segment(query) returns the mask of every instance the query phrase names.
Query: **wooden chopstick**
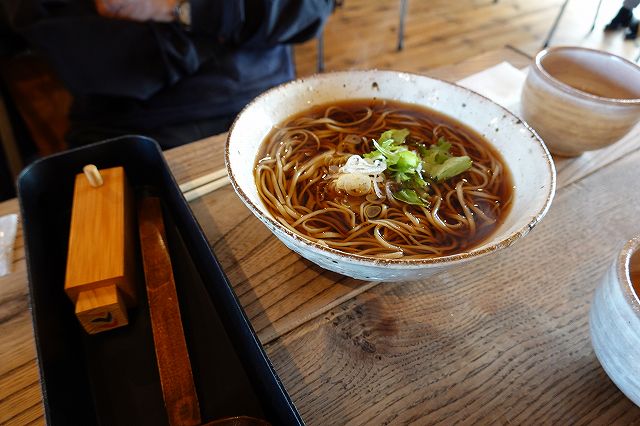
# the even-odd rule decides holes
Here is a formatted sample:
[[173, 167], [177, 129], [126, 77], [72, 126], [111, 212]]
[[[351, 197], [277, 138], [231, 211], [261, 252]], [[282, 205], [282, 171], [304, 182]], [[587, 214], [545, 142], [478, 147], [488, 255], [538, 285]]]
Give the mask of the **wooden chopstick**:
[[228, 177], [226, 168], [224, 168], [184, 183], [179, 187], [188, 202], [192, 201], [216, 190], [229, 184], [230, 182]]
[[197, 425], [201, 424], [200, 409], [183, 328], [177, 294], [165, 230], [163, 217], [159, 197], [145, 196], [139, 201], [138, 212], [140, 241], [150, 316], [155, 350], [163, 397], [170, 426]]
[[184, 193], [185, 199], [189, 202], [201, 197], [216, 190], [229, 184], [230, 184], [230, 179], [226, 176], [223, 177]]
[[185, 193], [213, 181], [227, 176], [227, 172], [226, 168], [222, 168], [206, 175], [200, 177], [184, 183], [181, 185], [179, 185], [180, 190]]

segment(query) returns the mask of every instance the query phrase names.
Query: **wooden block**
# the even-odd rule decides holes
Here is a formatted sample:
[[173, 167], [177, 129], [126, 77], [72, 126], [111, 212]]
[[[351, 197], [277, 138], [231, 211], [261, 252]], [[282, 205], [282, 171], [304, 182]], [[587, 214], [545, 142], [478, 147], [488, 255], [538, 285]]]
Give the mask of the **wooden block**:
[[77, 299], [75, 313], [83, 327], [89, 334], [93, 334], [129, 324], [125, 303], [115, 285], [108, 286], [80, 292]]
[[[71, 219], [65, 287], [65, 291], [73, 303], [77, 305], [83, 293], [81, 313], [98, 312], [100, 308], [106, 313], [107, 307], [115, 310], [109, 311], [113, 319], [118, 319], [118, 326], [126, 325], [126, 312], [122, 306], [134, 306], [136, 302], [134, 277], [135, 273], [135, 241], [134, 216], [132, 195], [122, 166], [100, 170], [102, 185], [93, 187], [83, 173], [76, 175]], [[86, 327], [89, 322], [80, 319], [87, 332], [96, 332], [96, 327]], [[112, 287], [108, 292], [98, 292], [102, 296], [98, 297], [94, 291]], [[109, 329], [101, 326], [98, 331]], [[114, 297], [119, 301], [114, 303]]]

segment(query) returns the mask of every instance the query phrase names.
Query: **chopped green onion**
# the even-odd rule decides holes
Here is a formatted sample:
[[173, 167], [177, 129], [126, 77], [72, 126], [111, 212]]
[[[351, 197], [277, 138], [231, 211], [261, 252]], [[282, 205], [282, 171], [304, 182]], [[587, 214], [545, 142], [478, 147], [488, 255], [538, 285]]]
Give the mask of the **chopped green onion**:
[[442, 181], [455, 176], [469, 169], [472, 165], [471, 159], [467, 156], [456, 157], [451, 155], [450, 150], [452, 145], [445, 139], [441, 137], [437, 142], [428, 148], [424, 145], [412, 143], [411, 148], [405, 143], [410, 131], [406, 129], [391, 129], [382, 133], [378, 141], [373, 140], [373, 145], [375, 149], [362, 157], [371, 160], [384, 160], [387, 170], [392, 178], [401, 185], [400, 190], [393, 194], [396, 199], [405, 203], [428, 207], [428, 183], [423, 177], [423, 173], [427, 173], [430, 178], [436, 181]]
[[408, 129], [391, 129], [383, 133], [378, 141], [373, 140], [373, 145], [377, 149], [363, 156], [371, 160], [382, 159], [386, 160], [387, 168], [391, 173], [393, 178], [398, 182], [404, 182], [412, 179], [412, 176], [418, 174], [422, 166], [420, 157], [416, 152], [410, 151], [404, 142], [409, 134]]

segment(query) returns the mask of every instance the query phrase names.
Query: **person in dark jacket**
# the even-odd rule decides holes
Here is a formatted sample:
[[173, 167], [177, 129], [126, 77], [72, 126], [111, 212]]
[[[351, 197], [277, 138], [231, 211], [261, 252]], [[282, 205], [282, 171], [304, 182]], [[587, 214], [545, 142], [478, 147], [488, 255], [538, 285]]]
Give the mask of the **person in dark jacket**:
[[624, 0], [622, 6], [612, 21], [605, 26], [605, 31], [616, 31], [621, 29], [625, 29], [625, 39], [630, 40], [635, 40], [638, 34], [638, 30], [640, 22], [633, 16], [633, 10], [640, 4], [640, 0]]
[[20, 0], [2, 0], [6, 22], [32, 46], [43, 52], [74, 97], [70, 115], [71, 129], [67, 137], [71, 145], [83, 144], [123, 134], [141, 134], [153, 137], [166, 149], [227, 130], [234, 117], [249, 101], [266, 89], [295, 78], [291, 44], [308, 40], [317, 35], [334, 6], [332, 0], [96, 0]]

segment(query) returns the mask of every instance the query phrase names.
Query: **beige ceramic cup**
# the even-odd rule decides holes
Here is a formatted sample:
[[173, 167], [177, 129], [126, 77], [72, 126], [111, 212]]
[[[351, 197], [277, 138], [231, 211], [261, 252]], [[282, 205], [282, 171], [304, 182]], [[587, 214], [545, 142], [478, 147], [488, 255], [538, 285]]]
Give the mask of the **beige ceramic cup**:
[[612, 380], [625, 395], [637, 405], [640, 405], [640, 300], [637, 293], [640, 288], [640, 235], [627, 243], [619, 254], [596, 290], [590, 313], [590, 328], [592, 345], [599, 361], [606, 372]]
[[640, 66], [610, 53], [579, 47], [554, 47], [542, 51], [535, 57], [535, 62], [529, 71], [523, 89], [521, 103], [522, 115], [525, 121], [539, 134], [552, 153], [565, 156], [577, 156], [586, 151], [602, 148], [619, 140], [640, 120]]

